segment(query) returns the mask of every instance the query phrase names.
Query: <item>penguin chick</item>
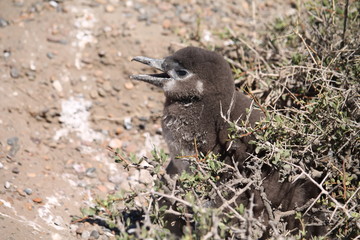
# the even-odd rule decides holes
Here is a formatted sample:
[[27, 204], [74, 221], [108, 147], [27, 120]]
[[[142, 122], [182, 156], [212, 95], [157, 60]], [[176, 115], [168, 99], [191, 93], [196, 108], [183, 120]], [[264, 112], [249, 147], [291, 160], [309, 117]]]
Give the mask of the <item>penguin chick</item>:
[[132, 79], [146, 82], [163, 89], [166, 99], [164, 107], [162, 122], [163, 134], [169, 148], [171, 160], [167, 168], [167, 174], [178, 174], [190, 167], [187, 159], [180, 157], [194, 155], [196, 150], [205, 154], [209, 152], [220, 153], [224, 158], [230, 154], [240, 165], [246, 158], [248, 152], [252, 151], [252, 146], [248, 144], [250, 137], [241, 138], [229, 152], [228, 130], [229, 125], [222, 115], [227, 115], [229, 121], [244, 122], [248, 119], [248, 125], [252, 126], [264, 115], [258, 110], [253, 110], [249, 117], [247, 110], [251, 108], [252, 100], [243, 94], [235, 90], [234, 82], [230, 67], [223, 57], [217, 53], [194, 47], [186, 47], [163, 59], [154, 59], [140, 56], [132, 59], [162, 71], [160, 74], [140, 75], [131, 75]]
[[[133, 59], [133, 60], [150, 66], [161, 71], [163, 73], [147, 75], [131, 75], [132, 79], [146, 82], [163, 89], [166, 98], [162, 121], [164, 137], [169, 147], [171, 160], [167, 168], [167, 173], [173, 175], [189, 170], [189, 163], [184, 156], [195, 155], [196, 150], [205, 154], [209, 152], [219, 153], [225, 161], [234, 159], [240, 171], [245, 172], [245, 176], [249, 174], [243, 164], [249, 153], [253, 151], [253, 146], [248, 143], [253, 137], [249, 136], [238, 139], [230, 145], [228, 138], [228, 121], [240, 123], [244, 123], [248, 126], [253, 126], [265, 115], [259, 110], [253, 109], [250, 113], [247, 109], [252, 109], [252, 100], [242, 93], [235, 90], [234, 82], [231, 70], [227, 62], [217, 53], [194, 47], [186, 47], [163, 59], [154, 59], [140, 56]], [[278, 171], [270, 166], [265, 165], [260, 170], [262, 175], [264, 192], [271, 203], [272, 208], [284, 211], [292, 210], [299, 206], [303, 206], [309, 199], [314, 198], [320, 193], [317, 187], [311, 182], [307, 180], [298, 180], [294, 183], [286, 182], [280, 182], [280, 175]], [[250, 196], [254, 194], [254, 217], [262, 217], [270, 230], [269, 218], [260, 190], [252, 189], [239, 197], [237, 203], [248, 207]], [[286, 218], [288, 230], [301, 229], [301, 224], [293, 215]], [[319, 226], [308, 231], [309, 236], [323, 235], [325, 227]], [[268, 234], [267, 230], [262, 238], [265, 239]], [[218, 203], [214, 204], [220, 206], [222, 202]], [[225, 114], [227, 119], [223, 119]]]

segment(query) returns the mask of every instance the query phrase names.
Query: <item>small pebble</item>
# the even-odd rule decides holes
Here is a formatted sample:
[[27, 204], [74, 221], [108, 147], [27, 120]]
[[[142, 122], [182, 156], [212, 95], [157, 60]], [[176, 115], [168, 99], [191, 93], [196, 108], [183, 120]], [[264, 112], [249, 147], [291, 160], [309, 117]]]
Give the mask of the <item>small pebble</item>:
[[124, 127], [127, 131], [128, 130], [132, 129], [132, 121], [131, 117], [125, 117], [124, 120]]
[[15, 67], [11, 67], [10, 72], [10, 76], [13, 78], [19, 78], [20, 76], [19, 70]]
[[78, 173], [82, 173], [86, 171], [85, 166], [84, 168], [83, 164], [79, 164], [75, 163], [73, 165], [73, 169]]
[[99, 70], [96, 70], [93, 75], [98, 78], [103, 76], [104, 75], [103, 71]]
[[27, 176], [31, 178], [33, 178], [37, 176], [37, 174], [35, 173], [27, 173]]
[[63, 88], [60, 82], [61, 81], [55, 80], [53, 83], [53, 85], [54, 89], [58, 92], [62, 92], [63, 90]]
[[149, 17], [147, 13], [142, 13], [142, 14], [138, 16], [137, 20], [140, 21], [148, 21], [149, 19]]
[[169, 29], [171, 26], [171, 21], [169, 19], [165, 19], [162, 24], [162, 27], [165, 29]]
[[92, 237], [96, 239], [98, 239], [100, 235], [98, 231], [94, 230], [93, 230], [90, 235]]
[[3, 169], [4, 167], [4, 166], [0, 161], [0, 169]]
[[5, 189], [9, 189], [11, 187], [11, 183], [7, 181], [6, 181], [4, 185]]
[[19, 150], [20, 149], [20, 145], [18, 144], [19, 138], [17, 137], [13, 137], [8, 139], [7, 138], [7, 143], [10, 147], [11, 145], [10, 151], [8, 153], [8, 157], [13, 158]]
[[142, 169], [140, 171], [140, 178], [141, 182], [146, 184], [150, 184], [154, 181], [152, 176], [148, 170]]
[[105, 91], [110, 92], [112, 89], [111, 83], [108, 81], [106, 81], [105, 83], [104, 81], [103, 88]]
[[38, 203], [42, 203], [43, 199], [42, 201], [42, 198], [36, 198], [32, 199], [33, 202]]
[[149, 117], [145, 116], [141, 116], [138, 118], [140, 121], [147, 122], [149, 121]]
[[84, 230], [84, 226], [82, 225], [80, 226], [76, 229], [76, 233], [78, 234], [82, 234]]
[[6, 19], [0, 18], [0, 27], [5, 27], [9, 25], [8, 21], [4, 20]]
[[115, 91], [118, 92], [122, 90], [120, 89], [122, 89], [120, 85], [116, 85], [116, 84], [112, 86]]
[[35, 80], [36, 76], [35, 72], [31, 71], [27, 71], [25, 74], [28, 78], [30, 81], [31, 81]]
[[119, 127], [118, 128], [117, 127], [115, 131], [116, 135], [121, 135], [119, 134], [123, 133], [123, 128]]
[[191, 23], [195, 21], [194, 15], [188, 13], [184, 13], [180, 15], [180, 20], [185, 23]]
[[57, 8], [58, 7], [58, 3], [55, 1], [49, 1], [49, 5], [53, 7], [53, 8]]
[[25, 192], [21, 189], [17, 189], [17, 193], [18, 192], [20, 196], [25, 197], [26, 196]]
[[33, 191], [31, 191], [33, 190], [29, 188], [25, 188], [24, 191], [27, 195], [31, 195]]
[[157, 135], [162, 135], [162, 128], [157, 128], [155, 132]]
[[108, 5], [105, 7], [105, 11], [109, 13], [110, 13], [114, 12], [115, 8], [113, 5]]
[[90, 96], [92, 99], [96, 99], [98, 96], [98, 92], [95, 90], [91, 90], [90, 92]]
[[64, 45], [68, 44], [68, 41], [64, 39], [60, 39], [51, 37], [47, 37], [47, 41], [54, 43], [62, 44]]
[[12, 170], [12, 173], [17, 174], [21, 173], [20, 172], [20, 169], [19, 171], [18, 167], [14, 167]]
[[4, 50], [3, 54], [4, 58], [7, 58], [11, 56], [11, 51], [9, 50]]
[[91, 168], [86, 169], [86, 173], [85, 171], [87, 177], [92, 178], [96, 178], [97, 176], [96, 172], [96, 168], [93, 167]]
[[63, 226], [64, 225], [64, 221], [62, 217], [60, 216], [56, 216], [54, 220], [54, 224], [58, 226]]
[[106, 186], [102, 185], [98, 185], [97, 188], [99, 190], [102, 192], [106, 193], [107, 191], [108, 193], [108, 188]]
[[126, 82], [124, 86], [125, 86], [126, 89], [130, 90], [134, 88], [134, 87], [133, 83], [129, 82]]
[[53, 59], [55, 55], [53, 54], [55, 53], [49, 52], [46, 54], [49, 59]]
[[79, 227], [79, 226], [75, 224], [71, 224], [70, 227], [70, 232], [75, 233], [76, 233], [76, 232]]
[[7, 144], [11, 146], [12, 146], [16, 145], [19, 139], [18, 137], [12, 137], [7, 139]]
[[90, 231], [85, 230], [85, 231], [82, 232], [81, 237], [83, 239], [88, 239], [90, 236]]
[[117, 174], [113, 175], [109, 175], [108, 177], [108, 181], [112, 183], [119, 184], [123, 182], [124, 182], [125, 178], [124, 180], [124, 176]]
[[105, 97], [106, 95], [106, 93], [104, 89], [103, 88], [99, 88], [98, 91], [98, 95], [102, 97]]
[[106, 56], [106, 51], [102, 50], [101, 50], [98, 52], [98, 56], [102, 58]]
[[114, 139], [111, 139], [108, 145], [110, 147], [113, 149], [121, 148], [122, 144], [122, 141], [116, 138], [112, 138]]

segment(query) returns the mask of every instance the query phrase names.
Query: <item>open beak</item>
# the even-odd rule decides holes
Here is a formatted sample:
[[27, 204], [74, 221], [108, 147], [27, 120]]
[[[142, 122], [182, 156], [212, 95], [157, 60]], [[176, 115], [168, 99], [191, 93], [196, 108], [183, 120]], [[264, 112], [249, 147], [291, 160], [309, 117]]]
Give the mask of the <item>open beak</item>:
[[167, 81], [171, 79], [171, 78], [164, 70], [162, 66], [164, 59], [155, 59], [141, 56], [137, 56], [132, 59], [132, 61], [136, 61], [142, 63], [159, 70], [163, 72], [164, 73], [156, 74], [147, 74], [131, 75], [130, 78], [135, 80], [142, 81], [149, 83], [162, 88]]

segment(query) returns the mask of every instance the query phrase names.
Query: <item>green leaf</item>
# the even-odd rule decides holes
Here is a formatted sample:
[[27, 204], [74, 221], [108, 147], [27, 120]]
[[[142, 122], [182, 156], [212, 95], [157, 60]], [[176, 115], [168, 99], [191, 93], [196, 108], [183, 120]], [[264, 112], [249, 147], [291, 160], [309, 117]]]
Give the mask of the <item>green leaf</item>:
[[80, 210], [83, 216], [92, 216], [96, 215], [96, 210], [93, 208], [81, 208]]

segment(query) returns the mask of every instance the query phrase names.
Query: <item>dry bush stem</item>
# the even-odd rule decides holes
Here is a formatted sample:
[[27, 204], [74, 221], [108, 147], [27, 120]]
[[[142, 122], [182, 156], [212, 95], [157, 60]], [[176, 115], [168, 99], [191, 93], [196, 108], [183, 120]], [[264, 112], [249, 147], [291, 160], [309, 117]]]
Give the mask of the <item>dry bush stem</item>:
[[342, 209], [345, 214], [350, 218], [351, 216], [347, 209], [346, 210], [346, 206], [340, 203], [330, 195], [330, 193], [326, 190], [316, 181], [304, 170], [299, 166], [290, 162], [286, 161], [283, 161], [294, 167], [298, 168], [302, 173], [304, 175], [318, 187], [321, 191], [322, 192], [318, 195], [324, 194], [325, 195], [336, 205], [332, 215], [331, 214], [330, 220], [332, 219], [334, 215], [338, 208]]
[[234, 38], [238, 40], [248, 47], [251, 51], [253, 51], [256, 55], [263, 63], [266, 67], [268, 72], [269, 71], [271, 70], [271, 68], [267, 62], [261, 55], [261, 53], [260, 55], [256, 49], [255, 49], [249, 44], [244, 40], [238, 36], [236, 36], [236, 35], [232, 29], [228, 28], [230, 33], [232, 36]]
[[[245, 221], [245, 218], [238, 213], [235, 209], [231, 207], [227, 200], [223, 197], [220, 191], [214, 182], [209, 179], [207, 181], [209, 182], [220, 198], [225, 206], [237, 216], [237, 218], [243, 221]], [[196, 161], [198, 168], [203, 175], [207, 175], [206, 174], [205, 172], [197, 162]]]

